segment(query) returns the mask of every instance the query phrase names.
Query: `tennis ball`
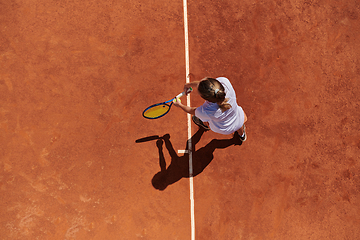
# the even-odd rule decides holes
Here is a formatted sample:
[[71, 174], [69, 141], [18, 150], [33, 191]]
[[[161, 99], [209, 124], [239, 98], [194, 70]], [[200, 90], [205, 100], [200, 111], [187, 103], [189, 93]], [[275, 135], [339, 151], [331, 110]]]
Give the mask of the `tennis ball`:
[[179, 103], [181, 103], [181, 99], [179, 98], [175, 98], [175, 101], [177, 101], [178, 99]]

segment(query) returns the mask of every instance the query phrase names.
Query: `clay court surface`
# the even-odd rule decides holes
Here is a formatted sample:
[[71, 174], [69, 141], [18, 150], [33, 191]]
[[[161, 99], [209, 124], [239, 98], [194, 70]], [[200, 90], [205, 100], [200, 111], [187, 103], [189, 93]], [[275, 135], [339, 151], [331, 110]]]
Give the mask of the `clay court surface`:
[[[360, 238], [360, 2], [356, 0], [327, 0], [241, 1], [188, 1], [190, 69], [195, 81], [207, 76], [214, 77], [225, 76], [231, 81], [237, 93], [238, 101], [248, 116], [247, 128], [248, 140], [240, 146], [231, 145], [231, 137], [210, 132], [200, 133], [196, 124], [191, 126], [195, 148], [193, 152], [194, 178], [188, 176], [188, 155], [177, 152], [186, 148], [188, 137], [187, 115], [174, 106], [165, 117], [149, 121], [141, 116], [143, 109], [152, 104], [171, 99], [181, 91], [186, 80], [183, 1], [151, 1], [119, 0], [86, 1], [72, 0], [1, 0], [0, 5], [0, 240], [66, 239], [129, 240], [139, 239], [160, 240], [178, 239], [219, 240], [269, 240], [356, 240]], [[167, 178], [156, 180], [154, 185], [167, 187], [161, 191], [153, 186], [152, 179], [160, 170], [167, 167]], [[191, 106], [200, 106], [203, 101], [198, 95], [191, 93]], [[152, 136], [170, 136], [166, 146]], [[191, 178], [193, 182], [194, 217], [191, 213]], [[170, 142], [175, 152], [169, 153]]]

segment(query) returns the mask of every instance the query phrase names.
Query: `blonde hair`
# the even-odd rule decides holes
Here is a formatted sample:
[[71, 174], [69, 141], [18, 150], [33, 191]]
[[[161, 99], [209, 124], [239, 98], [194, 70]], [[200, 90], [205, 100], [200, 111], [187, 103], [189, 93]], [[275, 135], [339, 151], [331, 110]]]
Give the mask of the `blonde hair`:
[[200, 92], [201, 97], [210, 102], [217, 103], [219, 107], [222, 111], [223, 112], [231, 108], [231, 106], [228, 102], [228, 98], [225, 98], [226, 95], [225, 90], [222, 84], [217, 80], [213, 78], [206, 77], [200, 81], [198, 88], [199, 94]]

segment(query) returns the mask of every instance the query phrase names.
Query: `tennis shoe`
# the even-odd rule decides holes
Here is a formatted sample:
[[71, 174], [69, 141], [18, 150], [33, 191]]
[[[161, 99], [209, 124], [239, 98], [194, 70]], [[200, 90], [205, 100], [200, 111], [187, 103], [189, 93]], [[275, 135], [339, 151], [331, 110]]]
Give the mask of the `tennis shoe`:
[[210, 128], [203, 123], [198, 117], [194, 116], [193, 115], [192, 120], [196, 125], [197, 125], [202, 128], [206, 131], [210, 130]]
[[243, 134], [244, 135], [240, 136], [241, 141], [243, 142], [247, 140], [247, 137], [245, 129], [246, 129], [244, 124], [243, 126]]

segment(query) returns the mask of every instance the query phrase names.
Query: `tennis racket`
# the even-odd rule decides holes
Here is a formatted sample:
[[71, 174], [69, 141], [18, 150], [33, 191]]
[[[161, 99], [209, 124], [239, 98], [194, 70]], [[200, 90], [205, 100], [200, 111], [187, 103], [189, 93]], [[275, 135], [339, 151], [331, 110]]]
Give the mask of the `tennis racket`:
[[193, 88], [189, 88], [187, 92], [183, 92], [179, 94], [175, 97], [168, 101], [152, 105], [145, 109], [142, 114], [144, 118], [151, 119], [156, 119], [162, 117], [168, 113], [169, 112], [174, 100], [177, 98], [179, 98], [191, 92]]

